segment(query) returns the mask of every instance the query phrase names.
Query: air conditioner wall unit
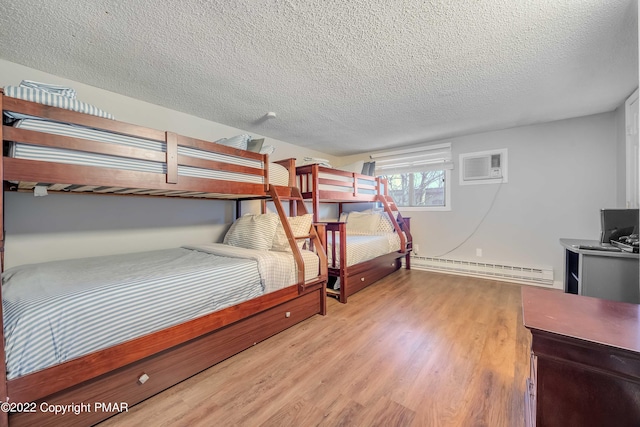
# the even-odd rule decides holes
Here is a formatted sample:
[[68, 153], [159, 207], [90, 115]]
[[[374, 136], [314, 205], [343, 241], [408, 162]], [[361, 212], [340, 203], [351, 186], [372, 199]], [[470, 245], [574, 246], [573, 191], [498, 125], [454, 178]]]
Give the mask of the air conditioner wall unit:
[[508, 179], [507, 158], [507, 149], [500, 149], [496, 150], [460, 154], [459, 158], [460, 180], [461, 185], [496, 183], [506, 183]]

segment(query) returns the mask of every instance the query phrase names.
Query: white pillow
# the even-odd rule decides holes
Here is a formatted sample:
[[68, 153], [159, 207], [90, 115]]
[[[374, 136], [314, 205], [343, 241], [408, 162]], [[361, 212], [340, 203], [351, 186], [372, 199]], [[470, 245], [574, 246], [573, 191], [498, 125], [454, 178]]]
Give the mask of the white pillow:
[[318, 165], [327, 167], [331, 168], [332, 167], [329, 161], [330, 160], [320, 158], [308, 157], [304, 157], [304, 161], [303, 165], [320, 164]]
[[247, 150], [248, 142], [251, 138], [251, 136], [247, 134], [238, 135], [230, 138], [224, 138], [220, 140], [216, 141], [216, 143], [226, 146], [244, 150]]
[[[312, 222], [312, 213], [288, 218], [294, 237], [300, 237], [309, 235], [310, 229]], [[284, 229], [280, 221], [278, 222], [271, 249], [275, 251], [291, 251], [291, 247], [288, 242]], [[296, 242], [301, 249], [303, 248], [305, 241], [303, 240], [297, 240]]]
[[224, 237], [223, 243], [233, 246], [259, 250], [270, 250], [276, 230], [279, 223], [279, 218], [277, 214], [271, 213], [257, 215], [251, 214], [246, 214], [234, 222]]
[[275, 146], [271, 145], [264, 145], [259, 152], [259, 153], [264, 155], [265, 154], [270, 155], [274, 153], [275, 151]]
[[339, 166], [335, 168], [343, 171], [361, 174], [363, 169], [364, 161], [356, 161], [356, 162], [342, 166]]
[[377, 233], [381, 217], [376, 213], [368, 212], [370, 213], [353, 211], [348, 213], [346, 224], [348, 234], [368, 235]]

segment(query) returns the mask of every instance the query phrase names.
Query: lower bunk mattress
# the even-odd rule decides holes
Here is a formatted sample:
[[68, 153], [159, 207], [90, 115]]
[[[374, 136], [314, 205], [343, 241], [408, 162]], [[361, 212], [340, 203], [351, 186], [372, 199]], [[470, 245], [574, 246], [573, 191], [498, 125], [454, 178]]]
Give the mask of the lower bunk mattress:
[[[398, 233], [382, 233], [384, 234], [366, 235], [358, 235], [348, 234], [346, 241], [346, 266], [350, 266], [373, 259], [379, 256], [398, 251], [401, 249], [401, 241]], [[330, 268], [337, 268], [342, 265], [342, 260], [340, 260], [339, 250], [340, 240], [336, 234], [334, 242], [327, 238], [327, 251], [328, 263]], [[335, 263], [334, 265], [333, 248], [335, 244]]]
[[[20, 266], [9, 269], [3, 274], [3, 307], [7, 377], [11, 379], [49, 367], [225, 308], [296, 283], [297, 271], [292, 253], [252, 250], [220, 244], [210, 244], [138, 253], [59, 261]], [[308, 251], [302, 251], [305, 267], [305, 281], [317, 277], [319, 269], [318, 255]]]

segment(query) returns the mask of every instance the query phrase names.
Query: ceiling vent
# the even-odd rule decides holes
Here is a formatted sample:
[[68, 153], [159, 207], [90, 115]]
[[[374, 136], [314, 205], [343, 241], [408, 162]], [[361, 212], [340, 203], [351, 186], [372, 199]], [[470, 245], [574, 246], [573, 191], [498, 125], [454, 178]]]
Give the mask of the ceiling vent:
[[495, 150], [471, 153], [460, 154], [460, 185], [496, 183], [507, 183], [507, 149]]

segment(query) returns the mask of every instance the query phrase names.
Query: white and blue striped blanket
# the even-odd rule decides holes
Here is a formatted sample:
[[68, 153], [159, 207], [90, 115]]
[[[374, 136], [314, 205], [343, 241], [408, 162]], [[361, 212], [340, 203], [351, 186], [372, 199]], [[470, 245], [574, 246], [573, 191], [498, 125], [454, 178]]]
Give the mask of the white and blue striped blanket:
[[109, 119], [113, 119], [112, 115], [90, 104], [80, 101], [75, 98], [56, 94], [49, 91], [42, 90], [31, 87], [13, 86], [4, 86], [4, 93], [6, 96], [34, 102], [50, 106], [66, 109], [96, 116]]
[[24, 87], [31, 88], [47, 92], [55, 95], [64, 96], [72, 98], [76, 98], [76, 92], [74, 88], [58, 85], [45, 83], [28, 80], [22, 80], [19, 87]]
[[[59, 261], [20, 266], [9, 269], [3, 273], [3, 308], [7, 372], [8, 378], [14, 378], [187, 321], [295, 283], [296, 272], [291, 254], [247, 250], [219, 244], [177, 249]], [[310, 262], [309, 276], [317, 275], [317, 256], [308, 252], [304, 258]]]

